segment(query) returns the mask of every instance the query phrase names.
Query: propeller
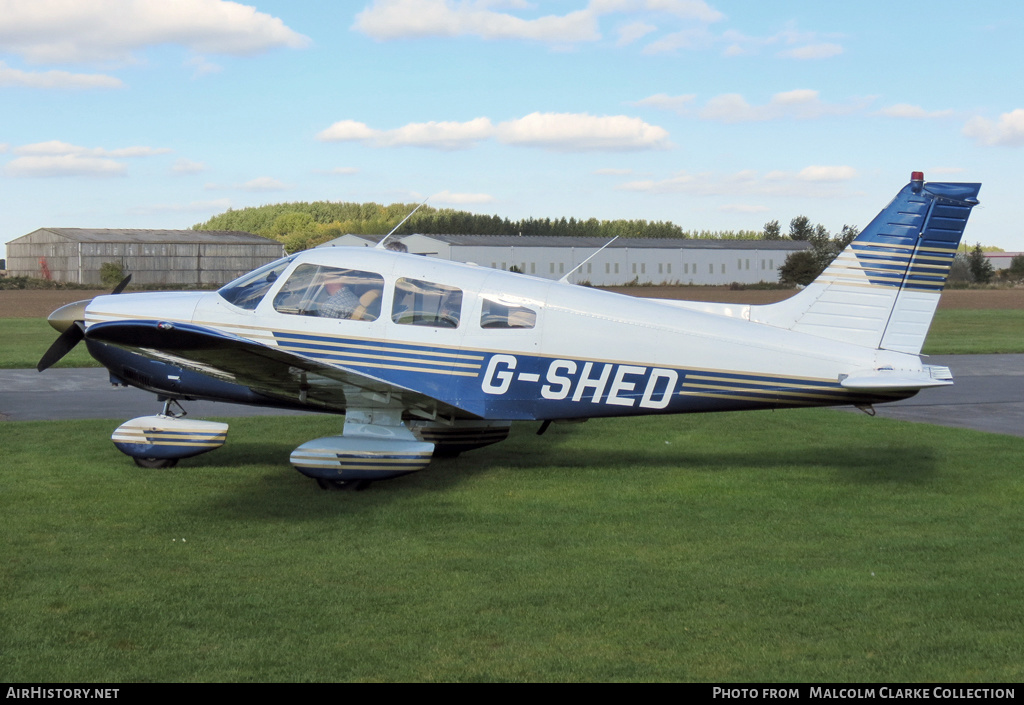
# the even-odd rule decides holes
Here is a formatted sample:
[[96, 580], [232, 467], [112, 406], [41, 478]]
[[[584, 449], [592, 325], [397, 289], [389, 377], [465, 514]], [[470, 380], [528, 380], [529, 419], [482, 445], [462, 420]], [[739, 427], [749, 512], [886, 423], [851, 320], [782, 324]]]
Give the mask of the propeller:
[[[41, 372], [53, 365], [70, 352], [85, 336], [85, 310], [92, 299], [67, 304], [53, 311], [48, 318], [48, 323], [61, 334], [43, 355], [37, 365], [37, 370]], [[111, 295], [121, 294], [132, 279], [130, 273], [112, 290]]]

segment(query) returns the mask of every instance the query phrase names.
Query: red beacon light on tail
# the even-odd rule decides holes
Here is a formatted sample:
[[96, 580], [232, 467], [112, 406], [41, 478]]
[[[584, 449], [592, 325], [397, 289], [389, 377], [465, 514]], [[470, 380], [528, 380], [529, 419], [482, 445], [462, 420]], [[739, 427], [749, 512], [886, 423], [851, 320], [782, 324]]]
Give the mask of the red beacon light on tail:
[[919, 193], [923, 186], [924, 180], [924, 176], [923, 172], [919, 171], [912, 171], [911, 177], [912, 189], [914, 193]]

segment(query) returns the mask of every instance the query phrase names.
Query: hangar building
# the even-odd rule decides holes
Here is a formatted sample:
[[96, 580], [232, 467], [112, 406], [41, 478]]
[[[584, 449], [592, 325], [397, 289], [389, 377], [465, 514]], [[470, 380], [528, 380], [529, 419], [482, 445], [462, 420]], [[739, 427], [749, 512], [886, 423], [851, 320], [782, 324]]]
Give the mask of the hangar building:
[[[610, 286], [630, 284], [693, 284], [697, 285], [750, 284], [779, 281], [779, 270], [789, 253], [809, 248], [809, 243], [789, 240], [740, 240], [620, 238], [570, 276], [570, 281], [598, 286]], [[408, 252], [506, 270], [514, 266], [521, 272], [545, 278], [559, 279], [597, 251], [609, 241], [603, 238], [543, 236], [461, 235], [430, 235], [414, 234], [396, 238], [408, 247]], [[345, 235], [321, 246], [373, 246], [381, 236]]]
[[242, 274], [284, 256], [284, 247], [278, 242], [245, 232], [230, 231], [159, 230], [57, 228], [42, 228], [7, 243], [8, 275], [51, 279], [63, 282], [101, 285], [100, 270], [104, 262], [120, 263], [124, 272], [132, 274], [134, 284], [215, 285], [224, 284]]

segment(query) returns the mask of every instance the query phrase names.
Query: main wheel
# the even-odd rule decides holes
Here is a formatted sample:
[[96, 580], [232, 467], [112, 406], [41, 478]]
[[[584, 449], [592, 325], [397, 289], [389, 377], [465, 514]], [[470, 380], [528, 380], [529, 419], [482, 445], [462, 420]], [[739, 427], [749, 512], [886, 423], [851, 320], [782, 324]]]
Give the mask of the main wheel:
[[177, 458], [144, 458], [134, 457], [133, 459], [136, 465], [142, 468], [153, 469], [161, 469], [172, 468], [177, 464], [178, 460]]
[[341, 490], [360, 491], [366, 489], [370, 484], [371, 480], [333, 480], [317, 478], [316, 482], [321, 489], [330, 491], [335, 490]]

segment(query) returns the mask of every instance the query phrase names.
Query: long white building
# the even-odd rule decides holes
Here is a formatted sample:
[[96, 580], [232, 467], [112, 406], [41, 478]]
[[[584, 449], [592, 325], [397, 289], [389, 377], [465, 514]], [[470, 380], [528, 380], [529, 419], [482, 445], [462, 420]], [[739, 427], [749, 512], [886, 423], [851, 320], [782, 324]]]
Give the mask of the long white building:
[[[598, 286], [612, 286], [632, 283], [643, 284], [725, 285], [733, 283], [750, 284], [779, 281], [778, 270], [790, 253], [809, 248], [808, 243], [788, 240], [732, 240], [619, 238], [570, 276], [570, 281]], [[432, 235], [415, 234], [391, 238], [401, 242], [413, 253], [504, 270], [514, 267], [524, 273], [546, 278], [559, 279], [585, 261], [608, 242], [604, 238], [569, 237], [474, 235]], [[381, 237], [346, 235], [321, 246], [373, 246]]]

